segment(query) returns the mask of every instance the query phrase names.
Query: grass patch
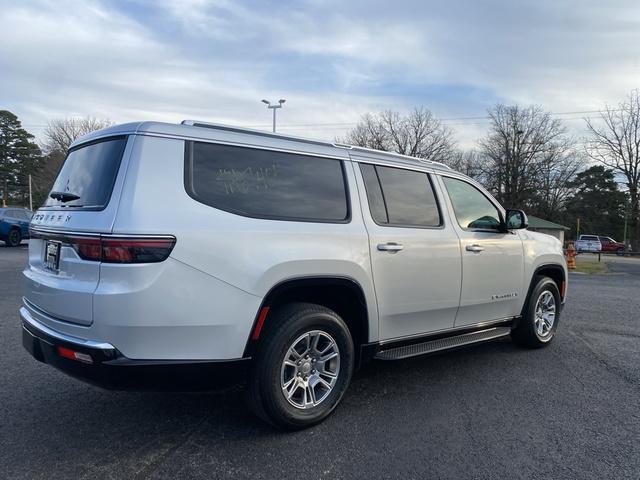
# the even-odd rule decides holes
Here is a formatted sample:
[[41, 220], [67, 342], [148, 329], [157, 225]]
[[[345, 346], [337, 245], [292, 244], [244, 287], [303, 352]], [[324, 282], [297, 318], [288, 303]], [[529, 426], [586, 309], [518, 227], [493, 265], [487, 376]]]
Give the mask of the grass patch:
[[606, 263], [603, 261], [599, 262], [595, 261], [583, 261], [577, 260], [575, 272], [579, 272], [589, 274], [598, 274], [607, 273], [608, 269]]

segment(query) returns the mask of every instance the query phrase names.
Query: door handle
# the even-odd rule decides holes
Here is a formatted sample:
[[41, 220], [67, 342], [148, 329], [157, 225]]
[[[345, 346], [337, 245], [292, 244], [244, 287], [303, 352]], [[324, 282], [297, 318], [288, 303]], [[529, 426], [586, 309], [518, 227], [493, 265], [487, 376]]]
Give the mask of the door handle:
[[471, 244], [473, 245], [468, 245], [464, 248], [468, 251], [475, 253], [479, 253], [485, 250], [481, 245], [475, 244]]
[[404, 249], [403, 245], [393, 242], [387, 242], [389, 243], [385, 243], [379, 244], [377, 245], [377, 249], [380, 251], [387, 251], [391, 253], [395, 253]]

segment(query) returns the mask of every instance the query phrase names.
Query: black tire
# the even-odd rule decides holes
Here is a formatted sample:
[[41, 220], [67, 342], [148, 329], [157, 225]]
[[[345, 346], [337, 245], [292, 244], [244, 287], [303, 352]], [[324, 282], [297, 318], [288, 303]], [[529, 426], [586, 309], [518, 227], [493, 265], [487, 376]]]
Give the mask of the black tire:
[[16, 228], [12, 228], [9, 232], [7, 236], [7, 240], [4, 242], [10, 247], [15, 247], [19, 246], [22, 240], [22, 236], [20, 230]]
[[[511, 336], [514, 342], [524, 347], [531, 348], [540, 348], [548, 345], [554, 339], [560, 318], [561, 308], [561, 304], [560, 293], [557, 285], [551, 278], [544, 276], [536, 276], [534, 279], [535, 285], [528, 298], [521, 318], [514, 329], [511, 332]], [[553, 297], [555, 309], [555, 316], [551, 328], [548, 328], [546, 324], [542, 326], [542, 334], [540, 333], [536, 319], [536, 312], [539, 300], [549, 299], [548, 294], [544, 292], [549, 292]]]
[[618, 248], [616, 251], [616, 255], [619, 256], [624, 256], [625, 254], [625, 249], [623, 248]]
[[[246, 393], [249, 407], [257, 416], [277, 427], [291, 430], [309, 427], [325, 419], [337, 406], [349, 385], [354, 367], [354, 344], [347, 325], [334, 311], [319, 305], [306, 303], [294, 303], [279, 308], [268, 317], [255, 355]], [[339, 366], [334, 384], [323, 399], [317, 405], [302, 409], [293, 405], [285, 396], [282, 387], [282, 377], [288, 368], [295, 368], [294, 372], [305, 367], [310, 367], [308, 363], [300, 367], [282, 367], [285, 358], [293, 344], [307, 332], [323, 332], [332, 338], [338, 350]], [[307, 395], [307, 390], [300, 386], [296, 393]], [[312, 353], [313, 361], [318, 356]]]

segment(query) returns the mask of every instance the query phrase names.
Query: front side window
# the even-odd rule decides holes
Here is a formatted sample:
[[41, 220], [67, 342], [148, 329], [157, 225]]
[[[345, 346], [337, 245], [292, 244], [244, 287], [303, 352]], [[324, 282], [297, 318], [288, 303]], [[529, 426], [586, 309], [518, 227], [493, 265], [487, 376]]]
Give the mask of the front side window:
[[304, 221], [335, 222], [347, 222], [349, 217], [346, 185], [342, 162], [338, 160], [303, 155], [200, 142], [188, 142], [185, 169], [185, 186], [189, 195], [197, 201], [222, 210], [252, 217]]
[[67, 156], [52, 188], [51, 192], [44, 205], [46, 207], [56, 207], [54, 206], [81, 208], [102, 208], [106, 206], [110, 198], [127, 141], [127, 136], [109, 138], [71, 149]]
[[472, 185], [464, 181], [449, 177], [442, 177], [450, 198], [458, 224], [464, 229], [477, 230], [500, 230], [501, 226], [500, 214], [498, 210], [494, 205], [482, 192]]
[[441, 218], [434, 192], [428, 174], [421, 172], [369, 164], [360, 164], [372, 217], [377, 224], [386, 225], [416, 227], [436, 227], [441, 225]]

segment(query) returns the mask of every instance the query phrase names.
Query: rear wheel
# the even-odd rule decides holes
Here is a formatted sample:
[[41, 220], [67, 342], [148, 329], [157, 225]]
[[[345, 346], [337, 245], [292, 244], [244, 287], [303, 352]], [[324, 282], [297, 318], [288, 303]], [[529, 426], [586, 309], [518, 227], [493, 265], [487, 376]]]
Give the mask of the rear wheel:
[[20, 230], [16, 228], [12, 228], [9, 232], [7, 236], [6, 244], [10, 247], [16, 247], [20, 245], [22, 238]]
[[320, 305], [301, 303], [295, 303], [277, 310], [268, 320], [268, 326], [254, 359], [254, 367], [250, 378], [247, 399], [251, 410], [266, 421], [281, 428], [298, 429], [313, 425], [323, 420], [335, 409], [346, 390], [350, 381], [354, 365], [354, 349], [351, 335], [345, 323], [335, 312]]
[[530, 348], [539, 348], [547, 345], [551, 342], [555, 335], [560, 317], [560, 308], [561, 304], [560, 295], [557, 285], [550, 277], [539, 276], [535, 278], [536, 283], [529, 297], [523, 316], [511, 333], [513, 340], [520, 345]]
[[619, 256], [624, 256], [625, 252], [625, 249], [621, 247], [616, 250], [616, 254]]

